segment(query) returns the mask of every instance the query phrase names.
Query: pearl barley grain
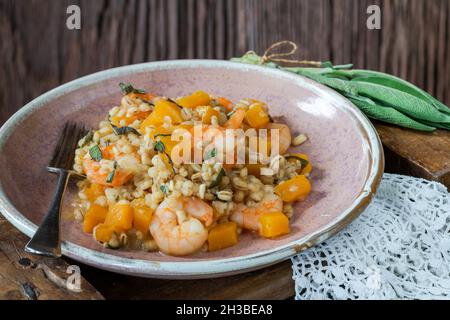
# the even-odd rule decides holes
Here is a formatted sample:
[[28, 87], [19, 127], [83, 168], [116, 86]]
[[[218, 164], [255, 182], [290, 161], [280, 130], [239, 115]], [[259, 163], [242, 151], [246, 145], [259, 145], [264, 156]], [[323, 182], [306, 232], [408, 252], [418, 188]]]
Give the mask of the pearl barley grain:
[[307, 140], [307, 136], [304, 134], [299, 134], [299, 135], [295, 137], [292, 141], [292, 145], [294, 146], [298, 146], [302, 144]]

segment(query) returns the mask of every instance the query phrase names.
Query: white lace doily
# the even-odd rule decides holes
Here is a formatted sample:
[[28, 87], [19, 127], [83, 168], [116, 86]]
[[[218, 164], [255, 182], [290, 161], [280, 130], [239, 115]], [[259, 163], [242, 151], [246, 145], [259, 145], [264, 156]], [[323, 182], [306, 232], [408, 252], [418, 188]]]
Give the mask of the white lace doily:
[[445, 187], [439, 183], [401, 175], [385, 174], [375, 198], [368, 208], [355, 221], [333, 238], [292, 258], [296, 295], [297, 299], [450, 299], [450, 196]]

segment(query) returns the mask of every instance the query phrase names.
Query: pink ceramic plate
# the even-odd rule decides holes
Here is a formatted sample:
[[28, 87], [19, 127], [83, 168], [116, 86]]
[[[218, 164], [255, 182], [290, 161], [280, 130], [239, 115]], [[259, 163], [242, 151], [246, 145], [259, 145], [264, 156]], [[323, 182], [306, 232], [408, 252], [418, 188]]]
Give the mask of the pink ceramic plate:
[[294, 134], [306, 133], [310, 139], [298, 150], [309, 155], [314, 167], [311, 177], [313, 191], [306, 201], [296, 205], [291, 234], [275, 240], [267, 240], [248, 233], [243, 235], [238, 245], [224, 250], [180, 258], [154, 253], [118, 251], [107, 249], [94, 242], [91, 236], [83, 233], [81, 227], [71, 219], [70, 199], [74, 194], [74, 187], [66, 194], [63, 215], [63, 254], [84, 263], [111, 271], [148, 277], [173, 278], [201, 278], [222, 276], [254, 270], [278, 262], [327, 239], [350, 223], [369, 203], [379, 183], [383, 171], [384, 161], [381, 144], [374, 128], [365, 116], [345, 98], [331, 90], [305, 78], [278, 70], [224, 61], [204, 60], [183, 60], [148, 63], [111, 69], [79, 79], [52, 90], [29, 103], [13, 116], [0, 130], [0, 208], [3, 215], [29, 237], [33, 234], [46, 211], [56, 183], [56, 178], [45, 169], [64, 123], [69, 119], [96, 126], [110, 108], [118, 103], [121, 97], [118, 82], [128, 82], [155, 93], [175, 97], [200, 89], [236, 100], [245, 97], [251, 97], [267, 102], [271, 107], [271, 114], [284, 117]]

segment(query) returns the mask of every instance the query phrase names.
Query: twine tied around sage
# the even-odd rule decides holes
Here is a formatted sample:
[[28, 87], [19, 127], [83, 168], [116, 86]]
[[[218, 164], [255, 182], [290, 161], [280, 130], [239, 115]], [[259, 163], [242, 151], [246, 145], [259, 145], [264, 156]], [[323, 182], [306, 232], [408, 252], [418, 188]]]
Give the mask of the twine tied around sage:
[[[305, 60], [287, 59], [281, 57], [289, 57], [293, 55], [298, 51], [298, 47], [296, 43], [286, 40], [285, 40], [274, 43], [266, 49], [263, 55], [261, 56], [259, 64], [264, 64], [270, 61], [273, 62], [277, 62], [294, 64], [309, 65], [317, 67], [321, 67], [322, 62], [318, 61]], [[273, 52], [276, 50], [287, 45], [291, 47], [289, 51], [285, 52]], [[255, 53], [254, 51], [250, 51], [246, 53]]]

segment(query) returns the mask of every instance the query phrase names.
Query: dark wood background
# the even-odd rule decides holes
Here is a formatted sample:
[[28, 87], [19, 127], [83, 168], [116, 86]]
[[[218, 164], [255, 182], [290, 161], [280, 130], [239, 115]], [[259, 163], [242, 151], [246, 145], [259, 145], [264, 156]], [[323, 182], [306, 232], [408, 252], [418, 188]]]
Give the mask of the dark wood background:
[[[302, 47], [299, 57], [317, 60], [332, 60], [335, 64], [352, 62], [358, 67], [385, 71], [403, 77], [425, 89], [446, 103], [450, 105], [450, 0], [160, 0], [0, 0], [0, 124], [27, 102], [44, 92], [72, 79], [100, 70], [116, 66], [155, 60], [183, 58], [204, 58], [227, 59], [251, 49], [261, 52], [273, 42], [286, 39], [293, 40]], [[72, 32], [66, 28], [66, 7], [71, 4], [78, 4], [82, 11], [82, 30]], [[366, 29], [367, 7], [371, 4], [379, 4], [382, 9], [382, 31]]]

